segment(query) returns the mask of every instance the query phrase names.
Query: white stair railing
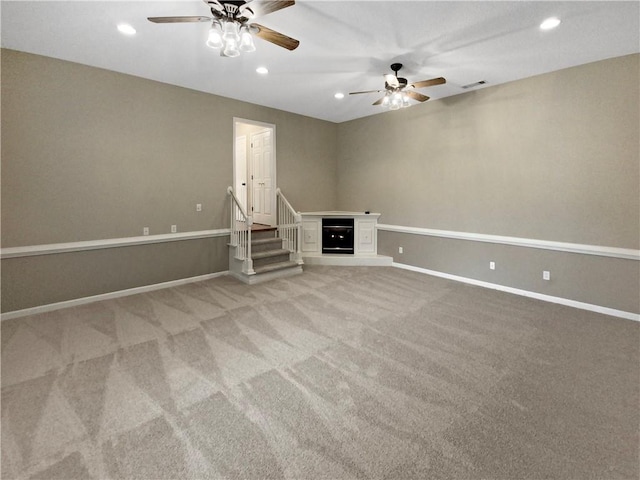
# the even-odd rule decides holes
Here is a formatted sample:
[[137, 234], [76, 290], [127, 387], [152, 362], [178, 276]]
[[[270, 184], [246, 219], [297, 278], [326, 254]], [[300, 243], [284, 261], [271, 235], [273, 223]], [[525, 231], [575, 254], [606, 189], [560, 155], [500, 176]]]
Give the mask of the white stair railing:
[[278, 237], [283, 240], [283, 248], [289, 250], [291, 256], [298, 264], [302, 264], [301, 243], [302, 222], [300, 213], [295, 211], [289, 202], [278, 187], [276, 190], [277, 202], [277, 229]]
[[235, 258], [239, 260], [243, 261], [243, 272], [249, 275], [255, 274], [253, 267], [253, 262], [251, 256], [251, 227], [253, 223], [252, 217], [247, 214], [235, 195], [233, 189], [230, 185], [226, 191], [231, 198], [230, 229], [231, 227], [231, 246], [235, 247]]

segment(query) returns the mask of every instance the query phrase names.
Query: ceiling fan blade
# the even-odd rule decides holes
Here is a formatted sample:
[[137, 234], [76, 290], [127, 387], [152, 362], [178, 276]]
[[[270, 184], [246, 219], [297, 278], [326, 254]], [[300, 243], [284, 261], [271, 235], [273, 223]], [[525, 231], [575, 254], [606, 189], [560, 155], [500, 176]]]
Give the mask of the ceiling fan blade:
[[385, 90], [371, 90], [369, 91], [364, 91], [352, 92], [348, 94], [350, 95], [359, 94], [376, 93], [382, 92]]
[[299, 44], [299, 41], [295, 39], [273, 30], [258, 24], [253, 23], [250, 27], [257, 29], [256, 36], [274, 44], [280, 46], [289, 50], [293, 50], [297, 48]]
[[411, 85], [415, 88], [421, 88], [438, 85], [446, 83], [446, 82], [445, 78], [441, 77], [437, 77], [439, 78], [435, 78], [428, 80], [422, 81], [414, 83]]
[[400, 86], [398, 79], [395, 75], [391, 74], [385, 74], [384, 77], [387, 84], [391, 86], [396, 88]]
[[383, 97], [381, 98], [372, 104], [372, 105], [377, 106], [377, 105], [381, 105], [386, 97]]
[[404, 93], [408, 96], [420, 102], [428, 101], [427, 100], [431, 97], [429, 97], [418, 92], [417, 92], [410, 90], [405, 90]]
[[266, 1], [260, 1], [252, 2], [245, 4], [247, 9], [248, 8], [253, 11], [254, 15], [257, 17], [266, 15], [274, 12], [294, 5], [296, 1], [292, 0], [268, 0]]
[[210, 17], [198, 16], [178, 16], [174, 17], [148, 17], [148, 20], [154, 23], [180, 23], [203, 22], [209, 22], [212, 20]]

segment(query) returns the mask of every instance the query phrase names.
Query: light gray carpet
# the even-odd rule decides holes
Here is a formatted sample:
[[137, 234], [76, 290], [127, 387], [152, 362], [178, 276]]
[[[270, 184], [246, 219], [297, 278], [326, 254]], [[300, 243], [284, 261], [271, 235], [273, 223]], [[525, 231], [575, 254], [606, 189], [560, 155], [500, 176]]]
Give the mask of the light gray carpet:
[[229, 277], [2, 322], [2, 478], [7, 479], [251, 479], [274, 478], [311, 479], [375, 478], [381, 479], [637, 479], [639, 475], [640, 324], [387, 267], [317, 267], [306, 267], [303, 275], [250, 287]]

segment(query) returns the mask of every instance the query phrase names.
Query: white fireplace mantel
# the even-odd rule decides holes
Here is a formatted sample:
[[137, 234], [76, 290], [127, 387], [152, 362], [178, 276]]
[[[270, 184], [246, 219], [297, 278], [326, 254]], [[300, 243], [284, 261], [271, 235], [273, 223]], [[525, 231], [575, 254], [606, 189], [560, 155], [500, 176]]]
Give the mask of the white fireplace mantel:
[[[315, 212], [301, 212], [302, 222], [302, 254], [305, 264], [346, 265], [392, 265], [392, 257], [377, 255], [377, 232], [376, 227], [380, 214], [348, 211], [319, 211]], [[354, 218], [354, 254], [322, 254], [322, 218]]]

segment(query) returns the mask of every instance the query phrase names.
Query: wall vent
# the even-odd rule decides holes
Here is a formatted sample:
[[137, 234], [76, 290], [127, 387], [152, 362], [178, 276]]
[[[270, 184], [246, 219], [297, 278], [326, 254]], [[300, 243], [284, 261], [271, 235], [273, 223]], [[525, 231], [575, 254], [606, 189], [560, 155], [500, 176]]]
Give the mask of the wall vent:
[[463, 89], [467, 89], [476, 87], [488, 83], [484, 80], [482, 80], [477, 82], [468, 84], [461, 87]]

